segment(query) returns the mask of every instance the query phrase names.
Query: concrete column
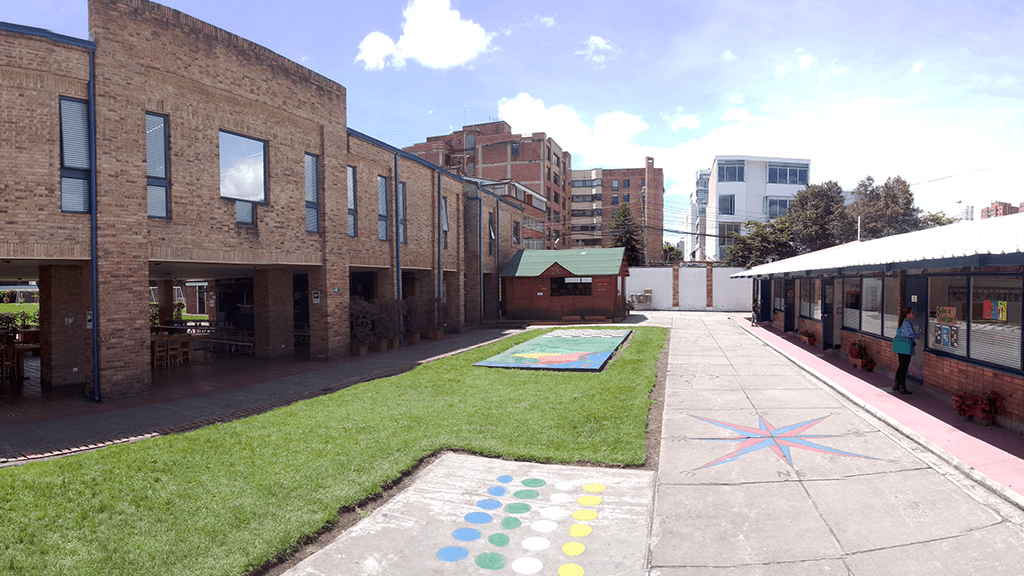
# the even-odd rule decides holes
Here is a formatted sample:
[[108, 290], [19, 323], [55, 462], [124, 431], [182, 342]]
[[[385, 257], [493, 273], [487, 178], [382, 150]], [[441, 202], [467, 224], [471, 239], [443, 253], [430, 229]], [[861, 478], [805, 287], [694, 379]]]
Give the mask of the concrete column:
[[159, 317], [159, 324], [167, 326], [173, 318], [174, 302], [174, 281], [170, 279], [157, 280], [157, 295], [160, 308]]
[[91, 331], [86, 326], [86, 313], [91, 301], [91, 291], [90, 274], [87, 265], [51, 265], [39, 267], [41, 368], [41, 380], [43, 384], [59, 386], [73, 384], [92, 385], [92, 364]]
[[293, 294], [293, 274], [291, 270], [283, 269], [261, 269], [255, 271], [253, 281], [254, 296], [255, 352], [258, 357], [275, 358], [294, 354], [294, 317]]

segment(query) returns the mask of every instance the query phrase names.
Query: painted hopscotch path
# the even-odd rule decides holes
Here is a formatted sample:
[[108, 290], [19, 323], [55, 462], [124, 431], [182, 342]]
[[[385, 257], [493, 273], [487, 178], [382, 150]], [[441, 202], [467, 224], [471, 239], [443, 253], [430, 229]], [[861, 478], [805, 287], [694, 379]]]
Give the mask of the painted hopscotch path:
[[531, 339], [486, 360], [476, 363], [475, 366], [507, 368], [554, 370], [601, 371], [614, 353], [630, 334], [632, 330], [582, 329], [559, 329]]
[[610, 469], [514, 462], [457, 454], [446, 454], [422, 471], [413, 484], [323, 549], [286, 572], [286, 576], [369, 576], [401, 574], [444, 575], [537, 574], [567, 576], [609, 574], [641, 576], [647, 573], [646, 553], [654, 490], [654, 471]]

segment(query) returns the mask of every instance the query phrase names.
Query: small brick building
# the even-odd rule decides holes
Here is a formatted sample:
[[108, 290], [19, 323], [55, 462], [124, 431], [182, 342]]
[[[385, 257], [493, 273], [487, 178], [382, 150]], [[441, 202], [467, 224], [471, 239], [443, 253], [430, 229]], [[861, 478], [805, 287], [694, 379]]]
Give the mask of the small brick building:
[[625, 294], [625, 278], [629, 275], [624, 248], [593, 248], [580, 250], [520, 250], [501, 273], [504, 286], [504, 306], [507, 317], [519, 320], [569, 321], [604, 320], [621, 321], [628, 313]]

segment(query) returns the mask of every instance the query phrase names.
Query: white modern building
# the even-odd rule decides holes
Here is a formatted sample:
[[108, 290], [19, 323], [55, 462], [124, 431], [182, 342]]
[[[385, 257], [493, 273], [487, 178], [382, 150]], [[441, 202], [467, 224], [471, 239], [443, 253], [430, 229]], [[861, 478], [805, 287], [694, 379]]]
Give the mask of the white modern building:
[[717, 155], [710, 171], [707, 187], [707, 209], [701, 209], [699, 204], [701, 175], [707, 171], [698, 172], [698, 185], [691, 200], [692, 236], [695, 240], [687, 254], [687, 259], [702, 260], [720, 260], [724, 258], [726, 249], [734, 243], [732, 233], [744, 233], [744, 223], [751, 221], [765, 222], [778, 217], [785, 213], [793, 197], [808, 185], [810, 160], [736, 155]]
[[[686, 260], [699, 260], [698, 254], [705, 254], [706, 237], [702, 232], [706, 224], [706, 216], [709, 193], [709, 185], [711, 173], [710, 168], [697, 171], [695, 188], [690, 197], [689, 210], [687, 216], [686, 234], [682, 240], [684, 245], [680, 246]], [[699, 251], [697, 245], [702, 246]]]

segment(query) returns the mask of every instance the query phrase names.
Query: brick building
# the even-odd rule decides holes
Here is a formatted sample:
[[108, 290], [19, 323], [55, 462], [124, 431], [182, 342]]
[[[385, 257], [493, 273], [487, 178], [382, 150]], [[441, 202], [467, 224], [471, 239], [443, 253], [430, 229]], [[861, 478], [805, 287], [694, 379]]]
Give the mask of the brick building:
[[980, 218], [983, 219], [999, 217], [1024, 211], [1024, 202], [1017, 206], [1004, 202], [993, 202], [990, 207], [982, 208]]
[[349, 303], [351, 296], [443, 295], [448, 301], [450, 330], [463, 327], [464, 193], [461, 177], [347, 127], [345, 88], [262, 47], [169, 8], [143, 0], [89, 0], [90, 42], [8, 23], [0, 26], [0, 101], [6, 134], [0, 142], [0, 210], [4, 218], [5, 241], [0, 244], [0, 278], [38, 279], [40, 294], [41, 379], [49, 385], [82, 384], [96, 399], [147, 393], [151, 387], [149, 314], [150, 286], [155, 286], [163, 317], [169, 317], [176, 279], [205, 280], [206, 304], [218, 318], [252, 330], [257, 356], [274, 357], [293, 353], [295, 324], [309, 325], [310, 359], [335, 359], [349, 354]]
[[499, 275], [518, 250], [523, 249], [526, 214], [523, 206], [479, 181], [467, 178], [464, 185], [466, 201], [465, 213], [465, 316], [467, 323], [480, 324], [489, 320], [499, 320], [503, 314], [500, 305]]
[[616, 212], [622, 205], [628, 205], [635, 221], [645, 232], [645, 238], [649, 261], [658, 261], [662, 259], [664, 207], [664, 182], [663, 169], [654, 167], [654, 159], [647, 156], [644, 168], [573, 170], [571, 185], [571, 225], [568, 244], [572, 247], [601, 246], [610, 242], [612, 226]]
[[[542, 246], [529, 246], [535, 249], [545, 248], [550, 249], [565, 246], [560, 239], [566, 232], [569, 218], [568, 182], [571, 178], [571, 155], [563, 150], [554, 140], [541, 132], [526, 136], [512, 133], [510, 125], [503, 121], [466, 126], [450, 134], [430, 137], [424, 142], [408, 146], [404, 150], [457, 174], [497, 181], [516, 181], [541, 196], [531, 206], [543, 209], [545, 217], [545, 232]], [[523, 199], [515, 198], [519, 203], [526, 203]]]
[[560, 321], [620, 321], [628, 315], [625, 292], [626, 278], [629, 274], [624, 248], [589, 248], [552, 251], [522, 250], [516, 253], [501, 273], [506, 298], [507, 316], [514, 319]]

